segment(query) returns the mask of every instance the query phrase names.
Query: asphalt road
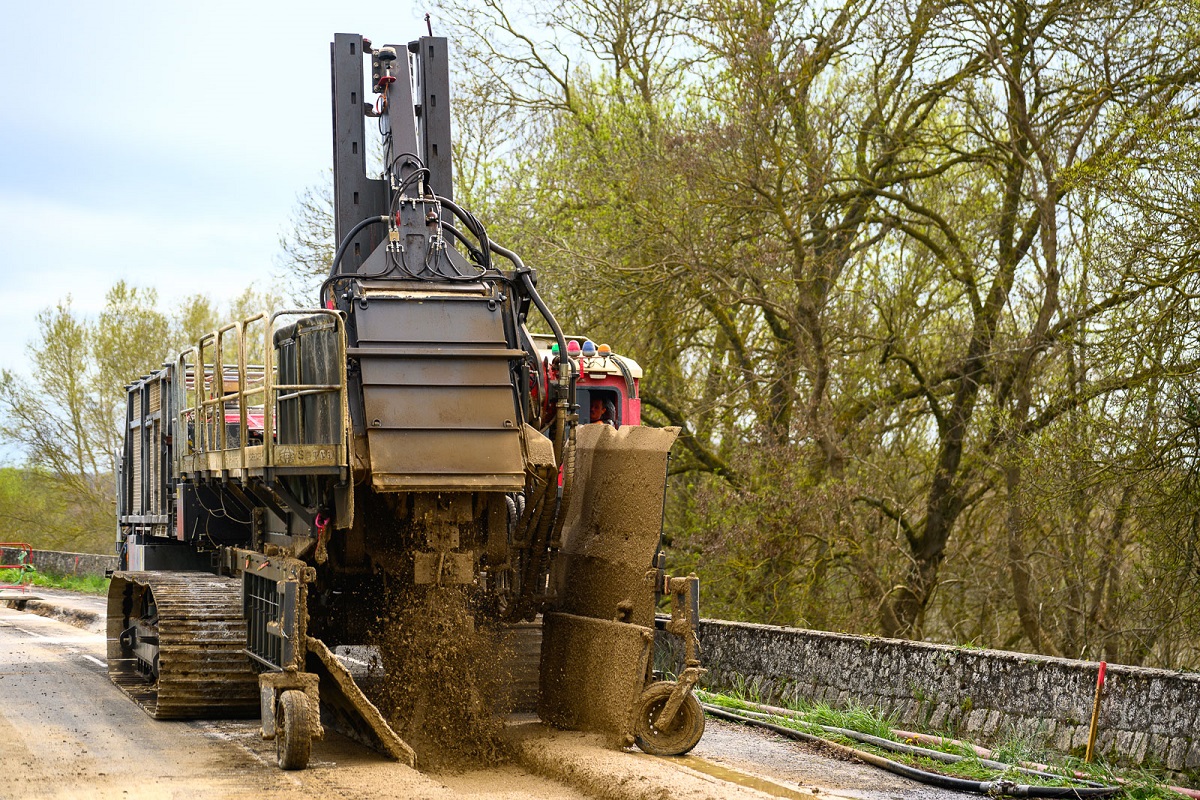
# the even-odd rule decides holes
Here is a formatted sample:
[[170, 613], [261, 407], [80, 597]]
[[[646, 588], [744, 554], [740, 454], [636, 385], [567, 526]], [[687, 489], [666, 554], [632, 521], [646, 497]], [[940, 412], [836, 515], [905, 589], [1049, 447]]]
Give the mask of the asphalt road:
[[153, 720], [125, 697], [107, 679], [104, 638], [49, 619], [0, 607], [0, 798], [221, 798], [440, 797], [574, 798], [587, 796], [554, 782], [510, 768], [487, 771], [486, 777], [467, 771], [442, 777], [427, 776], [389, 761], [333, 733], [315, 744], [310, 768], [302, 773], [286, 773], [274, 766], [274, 745], [259, 738], [255, 722], [167, 722]]
[[201, 725], [189, 723], [159, 723], [148, 717], [113, 687], [107, 678], [103, 637], [37, 616], [0, 608], [0, 777], [0, 795], [12, 797], [139, 797], [229, 796], [255, 786], [256, 762], [250, 755], [212, 736]]
[[274, 765], [274, 744], [259, 737], [257, 722], [167, 722], [152, 720], [108, 681], [103, 635], [0, 606], [0, 798], [307, 798], [411, 797], [528, 799], [605, 797], [698, 800], [702, 798], [841, 797], [862, 800], [957, 800], [961, 795], [929, 788], [862, 765], [833, 760], [793, 742], [711, 720], [705, 738], [689, 758], [664, 759], [603, 749], [594, 737], [549, 731], [531, 723], [519, 736], [517, 763], [497, 768], [422, 774], [388, 760], [331, 732], [314, 746], [310, 767], [302, 772], [283, 772]]

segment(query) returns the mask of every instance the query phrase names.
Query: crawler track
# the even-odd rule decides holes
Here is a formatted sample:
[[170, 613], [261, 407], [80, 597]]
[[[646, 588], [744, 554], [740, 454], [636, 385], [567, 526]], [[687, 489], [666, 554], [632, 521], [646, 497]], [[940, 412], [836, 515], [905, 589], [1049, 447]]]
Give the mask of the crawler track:
[[[155, 719], [255, 717], [260, 713], [257, 677], [245, 653], [246, 627], [242, 613], [241, 581], [198, 572], [117, 572], [113, 576], [109, 591], [107, 632], [109, 675], [113, 682]], [[158, 638], [156, 650], [152, 642], [136, 653], [127, 638], [122, 642], [122, 633], [135, 625]], [[157, 660], [146, 659], [147, 652], [155, 653]]]

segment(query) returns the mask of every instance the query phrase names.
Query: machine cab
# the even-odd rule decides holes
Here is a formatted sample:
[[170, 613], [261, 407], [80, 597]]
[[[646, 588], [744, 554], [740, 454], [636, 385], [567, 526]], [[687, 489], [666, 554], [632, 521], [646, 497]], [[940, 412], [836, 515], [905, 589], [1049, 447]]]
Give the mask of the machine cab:
[[[584, 336], [567, 336], [567, 354], [578, 367], [576, 394], [580, 424], [603, 423], [619, 428], [625, 425], [641, 425], [640, 402], [638, 386], [642, 376], [642, 368], [630, 358], [613, 353], [607, 344], [596, 344]], [[552, 335], [534, 334], [532, 337], [540, 356], [545, 374], [550, 374], [559, 356], [557, 343]]]

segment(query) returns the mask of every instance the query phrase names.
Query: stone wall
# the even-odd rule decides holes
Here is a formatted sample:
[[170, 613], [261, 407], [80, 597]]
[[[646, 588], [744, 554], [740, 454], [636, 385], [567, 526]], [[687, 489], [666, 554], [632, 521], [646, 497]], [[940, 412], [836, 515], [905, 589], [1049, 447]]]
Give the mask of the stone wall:
[[[853, 702], [896, 715], [898, 727], [923, 726], [936, 730], [963, 733], [976, 740], [995, 743], [1014, 732], [1042, 738], [1058, 750], [1082, 755], [1087, 741], [1098, 663], [988, 650], [748, 624], [704, 620], [700, 630], [708, 686], [721, 689], [739, 688], [759, 693], [765, 702], [800, 699], [844, 706]], [[1200, 772], [1200, 675], [1109, 664], [1101, 710], [1097, 750], [1112, 760], [1164, 766], [1174, 771]]]
[[[34, 550], [32, 563], [39, 572], [57, 575], [103, 576], [106, 570], [115, 570], [117, 563], [116, 555], [105, 555], [38, 550]], [[0, 563], [7, 564], [18, 563], [20, 556], [24, 551], [14, 548], [0, 548]]]

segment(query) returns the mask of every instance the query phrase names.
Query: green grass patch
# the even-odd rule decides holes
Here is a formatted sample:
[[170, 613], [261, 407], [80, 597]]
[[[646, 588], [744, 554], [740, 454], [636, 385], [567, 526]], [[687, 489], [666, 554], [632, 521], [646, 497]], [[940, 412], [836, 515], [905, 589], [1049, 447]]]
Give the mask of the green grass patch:
[[[886, 738], [891, 738], [891, 729], [895, 722], [894, 718], [883, 716], [873, 709], [853, 704], [844, 709], [834, 708], [824, 703], [786, 702], [780, 706], [796, 712], [802, 716], [803, 721], [811, 725], [843, 728]], [[737, 692], [725, 693], [699, 692], [701, 699], [705, 702], [743, 710], [754, 710], [750, 704], [758, 701], [753, 698], [744, 696]], [[799, 721], [794, 718], [785, 718]]]
[[[1020, 761], [1048, 763], [1054, 754], [1045, 747], [1040, 737], [1027, 733], [1021, 733], [1010, 729], [997, 747], [993, 749], [993, 756], [995, 760], [1015, 763]], [[1102, 781], [1104, 778], [1096, 778]]]
[[18, 584], [27, 583], [31, 586], [59, 589], [89, 594], [106, 595], [108, 591], [109, 579], [105, 577], [93, 576], [61, 576], [44, 573], [31, 569], [9, 569], [0, 571], [0, 584]]

